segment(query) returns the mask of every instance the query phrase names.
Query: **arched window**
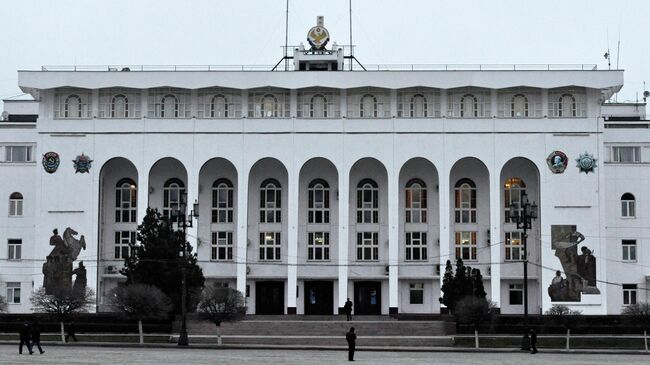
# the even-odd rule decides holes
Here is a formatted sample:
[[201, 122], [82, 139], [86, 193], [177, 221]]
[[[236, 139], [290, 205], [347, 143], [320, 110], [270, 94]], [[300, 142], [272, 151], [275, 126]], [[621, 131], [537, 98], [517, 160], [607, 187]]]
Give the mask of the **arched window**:
[[576, 104], [576, 98], [571, 94], [567, 93], [560, 96], [559, 100], [559, 104], [558, 117], [574, 117], [577, 115]]
[[82, 118], [82, 105], [81, 98], [77, 95], [72, 94], [68, 96], [65, 100], [64, 107], [64, 118]]
[[468, 179], [460, 179], [455, 186], [455, 223], [477, 223], [476, 195], [476, 186], [472, 180]]
[[119, 94], [112, 97], [111, 102], [111, 118], [129, 118], [129, 110], [128, 99], [125, 95]]
[[281, 223], [281, 194], [282, 190], [279, 181], [272, 179], [267, 179], [261, 184], [260, 191], [260, 223]]
[[410, 117], [419, 118], [428, 116], [428, 109], [427, 100], [425, 96], [421, 94], [416, 94], [411, 98], [410, 105]]
[[378, 223], [378, 216], [379, 212], [378, 203], [378, 186], [376, 182], [370, 179], [364, 179], [357, 185], [357, 223]]
[[633, 194], [630, 193], [626, 193], [622, 195], [621, 200], [621, 215], [622, 217], [631, 218], [635, 217], [635, 213], [636, 209], [635, 204], [635, 198]]
[[330, 191], [329, 186], [325, 180], [317, 179], [311, 182], [308, 187], [308, 223], [329, 223], [329, 197]]
[[510, 178], [505, 181], [504, 187], [504, 215], [505, 223], [510, 223], [509, 210], [510, 205], [515, 204], [519, 204], [519, 213], [523, 212], [523, 208], [521, 205], [521, 198], [522, 194], [526, 191], [526, 186], [522, 179], [518, 178]]
[[413, 179], [407, 182], [405, 190], [405, 209], [406, 223], [427, 223], [427, 191], [425, 183], [419, 179]]
[[233, 184], [228, 179], [222, 178], [214, 181], [212, 188], [212, 223], [233, 223], [233, 192], [234, 194]]
[[360, 105], [359, 116], [362, 118], [376, 118], [378, 115], [378, 110], [377, 99], [374, 95], [370, 94], [365, 94], [360, 100]]
[[524, 117], [529, 117], [529, 106], [528, 99], [525, 95], [521, 94], [517, 94], [512, 97], [511, 104], [511, 117], [515, 117], [519, 118]]
[[123, 178], [116, 184], [115, 197], [115, 223], [136, 223], [137, 196], [137, 188], [135, 182], [128, 178]]
[[229, 116], [228, 105], [226, 97], [220, 94], [212, 97], [210, 105], [210, 116], [213, 118], [228, 118]]
[[23, 215], [23, 196], [20, 192], [15, 192], [10, 195], [9, 200], [9, 216], [15, 217], [19, 217]]
[[278, 116], [278, 99], [272, 94], [265, 94], [261, 100], [261, 117], [266, 118], [273, 118]]
[[460, 116], [462, 117], [471, 118], [478, 117], [478, 101], [477, 97], [472, 94], [465, 94], [460, 101]]
[[321, 94], [316, 94], [311, 98], [310, 103], [310, 118], [328, 118], [328, 108], [327, 99]]
[[177, 118], [179, 115], [179, 100], [174, 94], [168, 94], [162, 97], [161, 104], [161, 112], [160, 114], [162, 118]]
[[163, 190], [163, 216], [167, 218], [172, 218], [172, 204], [180, 204], [182, 195], [185, 193], [185, 189], [184, 184], [179, 178], [173, 178], [168, 180], [164, 185]]

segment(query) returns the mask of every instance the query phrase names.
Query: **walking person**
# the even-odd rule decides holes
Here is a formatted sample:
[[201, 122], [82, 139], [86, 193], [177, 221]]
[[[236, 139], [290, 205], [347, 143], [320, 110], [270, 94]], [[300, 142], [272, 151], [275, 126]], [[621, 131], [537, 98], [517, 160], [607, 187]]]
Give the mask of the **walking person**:
[[354, 361], [354, 355], [356, 343], [356, 339], [357, 337], [355, 333], [355, 328], [351, 327], [348, 333], [346, 333], [346, 340], [348, 343], [348, 360], [350, 361]]
[[537, 339], [537, 334], [535, 329], [531, 329], [530, 332], [531, 353], [532, 354], [536, 354], [538, 351], [536, 347]]
[[344, 305], [344, 311], [347, 317], [347, 321], [351, 321], [352, 317], [352, 310], [353, 304], [350, 300], [350, 298], [347, 298], [347, 300]]
[[65, 341], [66, 342], [68, 342], [68, 340], [71, 336], [75, 342], [78, 342], [78, 340], [75, 333], [76, 331], [75, 326], [73, 322], [68, 322], [68, 323], [65, 327], [66, 332]]
[[40, 340], [41, 330], [38, 321], [35, 321], [32, 326], [31, 331], [32, 348], [37, 347], [40, 353], [41, 354], [45, 353], [41, 346]]
[[29, 350], [30, 355], [33, 354], [31, 342], [30, 329], [29, 323], [26, 320], [23, 325], [20, 329], [19, 332], [20, 339], [19, 350], [19, 354], [22, 354], [23, 350], [23, 345], [26, 345], [28, 350]]

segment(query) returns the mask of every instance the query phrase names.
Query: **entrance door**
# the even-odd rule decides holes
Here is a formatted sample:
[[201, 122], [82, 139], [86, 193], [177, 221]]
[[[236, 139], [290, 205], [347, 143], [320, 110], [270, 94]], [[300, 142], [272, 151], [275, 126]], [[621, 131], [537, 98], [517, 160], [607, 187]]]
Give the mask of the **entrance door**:
[[284, 282], [280, 281], [260, 281], [256, 283], [255, 301], [256, 305], [256, 314], [284, 314]]
[[333, 315], [333, 283], [330, 281], [306, 281], [304, 284], [304, 305], [305, 315]]
[[353, 306], [355, 315], [381, 315], [381, 281], [359, 281], [354, 283], [354, 301]]

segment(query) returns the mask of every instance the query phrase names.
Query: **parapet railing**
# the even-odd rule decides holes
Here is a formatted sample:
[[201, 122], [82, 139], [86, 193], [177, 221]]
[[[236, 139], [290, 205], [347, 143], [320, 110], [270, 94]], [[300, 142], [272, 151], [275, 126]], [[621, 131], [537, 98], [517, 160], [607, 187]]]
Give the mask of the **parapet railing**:
[[[593, 71], [598, 70], [597, 64], [364, 64], [365, 71], [557, 71], [563, 70], [572, 71]], [[141, 72], [150, 71], [225, 71], [271, 71], [274, 66], [270, 65], [47, 65], [41, 67], [41, 71], [93, 72], [102, 71], [110, 72], [131, 71]], [[351, 71], [364, 71], [362, 67], [355, 64]], [[277, 67], [276, 72], [286, 71], [283, 67]], [[342, 71], [349, 71], [349, 65], [346, 65]], [[293, 66], [288, 71], [293, 71]]]

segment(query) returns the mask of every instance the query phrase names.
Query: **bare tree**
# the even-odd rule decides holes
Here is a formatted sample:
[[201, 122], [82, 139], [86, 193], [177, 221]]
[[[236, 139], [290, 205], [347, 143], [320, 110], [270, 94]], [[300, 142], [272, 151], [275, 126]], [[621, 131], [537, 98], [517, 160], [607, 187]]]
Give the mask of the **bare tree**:
[[639, 302], [641, 303], [632, 304], [628, 306], [624, 307], [621, 313], [629, 318], [628, 320], [631, 324], [643, 326], [644, 338], [644, 342], [645, 350], [648, 351], [648, 346], [647, 331], [650, 326], [650, 303], [644, 302]]
[[479, 348], [479, 340], [478, 333], [481, 325], [490, 322], [493, 318], [494, 314], [495, 304], [487, 299], [473, 296], [467, 296], [456, 302], [455, 306], [454, 315], [459, 323], [470, 324], [474, 327], [475, 348]]
[[4, 296], [0, 295], [0, 313], [5, 312], [7, 309], [7, 304], [6, 300]]
[[201, 300], [198, 307], [201, 317], [214, 323], [217, 327], [218, 343], [220, 346], [222, 343], [220, 326], [222, 322], [235, 322], [240, 320], [245, 316], [247, 308], [245, 304], [245, 299], [241, 292], [230, 288], [220, 287], [213, 285], [205, 287], [202, 293]]
[[566, 329], [566, 349], [569, 350], [570, 348], [570, 335], [571, 329], [574, 329], [580, 322], [582, 318], [582, 312], [578, 310], [571, 310], [568, 306], [564, 305], [553, 305], [545, 314], [551, 317], [554, 323], [561, 325]]
[[80, 293], [60, 294], [46, 294], [45, 289], [42, 287], [34, 292], [31, 297], [32, 309], [36, 312], [47, 313], [53, 316], [60, 322], [61, 338], [62, 342], [65, 342], [64, 321], [68, 320], [73, 314], [77, 313], [88, 312], [94, 303], [95, 292], [87, 286], [84, 292]]
[[142, 324], [144, 320], [154, 320], [166, 318], [169, 314], [173, 307], [170, 298], [159, 289], [153, 285], [139, 284], [131, 284], [121, 285], [114, 289], [111, 296], [113, 305], [121, 312], [131, 319], [138, 321], [139, 339], [141, 344], [144, 343], [143, 332], [143, 326]]

